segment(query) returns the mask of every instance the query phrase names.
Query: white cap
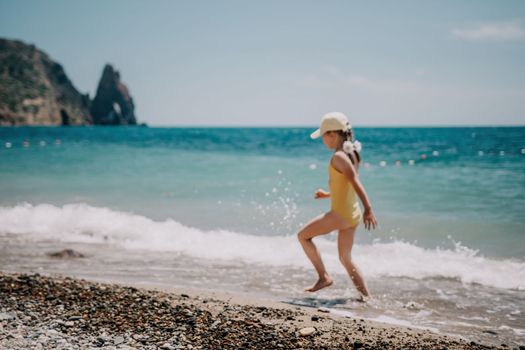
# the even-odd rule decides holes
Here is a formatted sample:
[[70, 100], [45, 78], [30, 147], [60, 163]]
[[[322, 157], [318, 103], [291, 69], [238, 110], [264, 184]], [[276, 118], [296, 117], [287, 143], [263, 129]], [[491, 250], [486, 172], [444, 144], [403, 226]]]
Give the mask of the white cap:
[[328, 131], [332, 131], [339, 130], [345, 131], [351, 128], [347, 118], [343, 113], [339, 112], [331, 112], [325, 114], [322, 118], [321, 124], [319, 129], [315, 130], [310, 136], [312, 139], [316, 139]]

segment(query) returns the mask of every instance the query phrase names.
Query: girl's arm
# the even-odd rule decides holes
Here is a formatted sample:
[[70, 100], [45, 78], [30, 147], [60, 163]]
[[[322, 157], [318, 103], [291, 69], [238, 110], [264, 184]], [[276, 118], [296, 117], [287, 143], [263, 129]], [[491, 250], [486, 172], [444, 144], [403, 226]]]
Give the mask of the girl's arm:
[[372, 212], [372, 206], [370, 201], [362, 184], [359, 179], [358, 173], [346, 154], [341, 151], [339, 151], [334, 154], [333, 161], [333, 166], [338, 170], [345, 175], [354, 188], [362, 203], [365, 209], [363, 217], [365, 226], [368, 229], [376, 227], [377, 221], [374, 216]]

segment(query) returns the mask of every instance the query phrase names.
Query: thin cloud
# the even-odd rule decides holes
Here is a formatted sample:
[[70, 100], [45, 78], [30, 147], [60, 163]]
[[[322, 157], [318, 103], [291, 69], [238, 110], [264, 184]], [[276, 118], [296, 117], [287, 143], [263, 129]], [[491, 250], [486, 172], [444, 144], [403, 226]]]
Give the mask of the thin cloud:
[[520, 23], [512, 22], [505, 23], [499, 23], [483, 24], [473, 28], [455, 28], [451, 30], [452, 35], [463, 40], [472, 41], [516, 41], [525, 39], [525, 30]]

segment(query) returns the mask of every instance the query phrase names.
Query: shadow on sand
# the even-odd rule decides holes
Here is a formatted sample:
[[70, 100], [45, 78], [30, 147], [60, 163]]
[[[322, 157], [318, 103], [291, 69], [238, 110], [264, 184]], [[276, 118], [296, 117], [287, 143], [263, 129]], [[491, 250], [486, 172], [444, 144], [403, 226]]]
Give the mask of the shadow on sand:
[[348, 306], [348, 303], [353, 303], [357, 302], [359, 303], [363, 303], [363, 300], [359, 298], [327, 298], [307, 297], [302, 298], [293, 298], [289, 299], [281, 300], [281, 302], [293, 305], [300, 306], [316, 308], [333, 308], [339, 306]]

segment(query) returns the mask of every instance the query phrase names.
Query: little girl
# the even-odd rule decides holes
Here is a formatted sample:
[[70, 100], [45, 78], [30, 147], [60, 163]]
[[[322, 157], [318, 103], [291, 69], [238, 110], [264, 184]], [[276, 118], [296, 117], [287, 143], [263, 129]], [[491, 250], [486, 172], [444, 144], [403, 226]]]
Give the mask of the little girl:
[[[326, 147], [335, 150], [329, 165], [329, 193], [319, 188], [315, 194], [315, 199], [331, 197], [331, 210], [311, 220], [298, 232], [298, 238], [306, 254], [314, 266], [319, 276], [318, 282], [304, 291], [313, 292], [332, 285], [333, 281], [327, 272], [325, 268], [318, 250], [312, 240], [313, 237], [330, 233], [331, 231], [338, 230], [338, 244], [339, 258], [363, 299], [369, 298], [370, 294], [361, 272], [352, 260], [350, 255], [356, 229], [362, 217], [366, 229], [375, 228], [377, 224], [371, 205], [357, 172], [361, 158], [359, 153], [361, 144], [357, 141], [353, 142], [352, 129], [344, 113], [335, 112], [325, 114], [322, 119], [320, 128], [311, 134], [311, 138], [315, 139], [321, 136]], [[358, 196], [364, 207], [363, 216], [356, 197]]]

